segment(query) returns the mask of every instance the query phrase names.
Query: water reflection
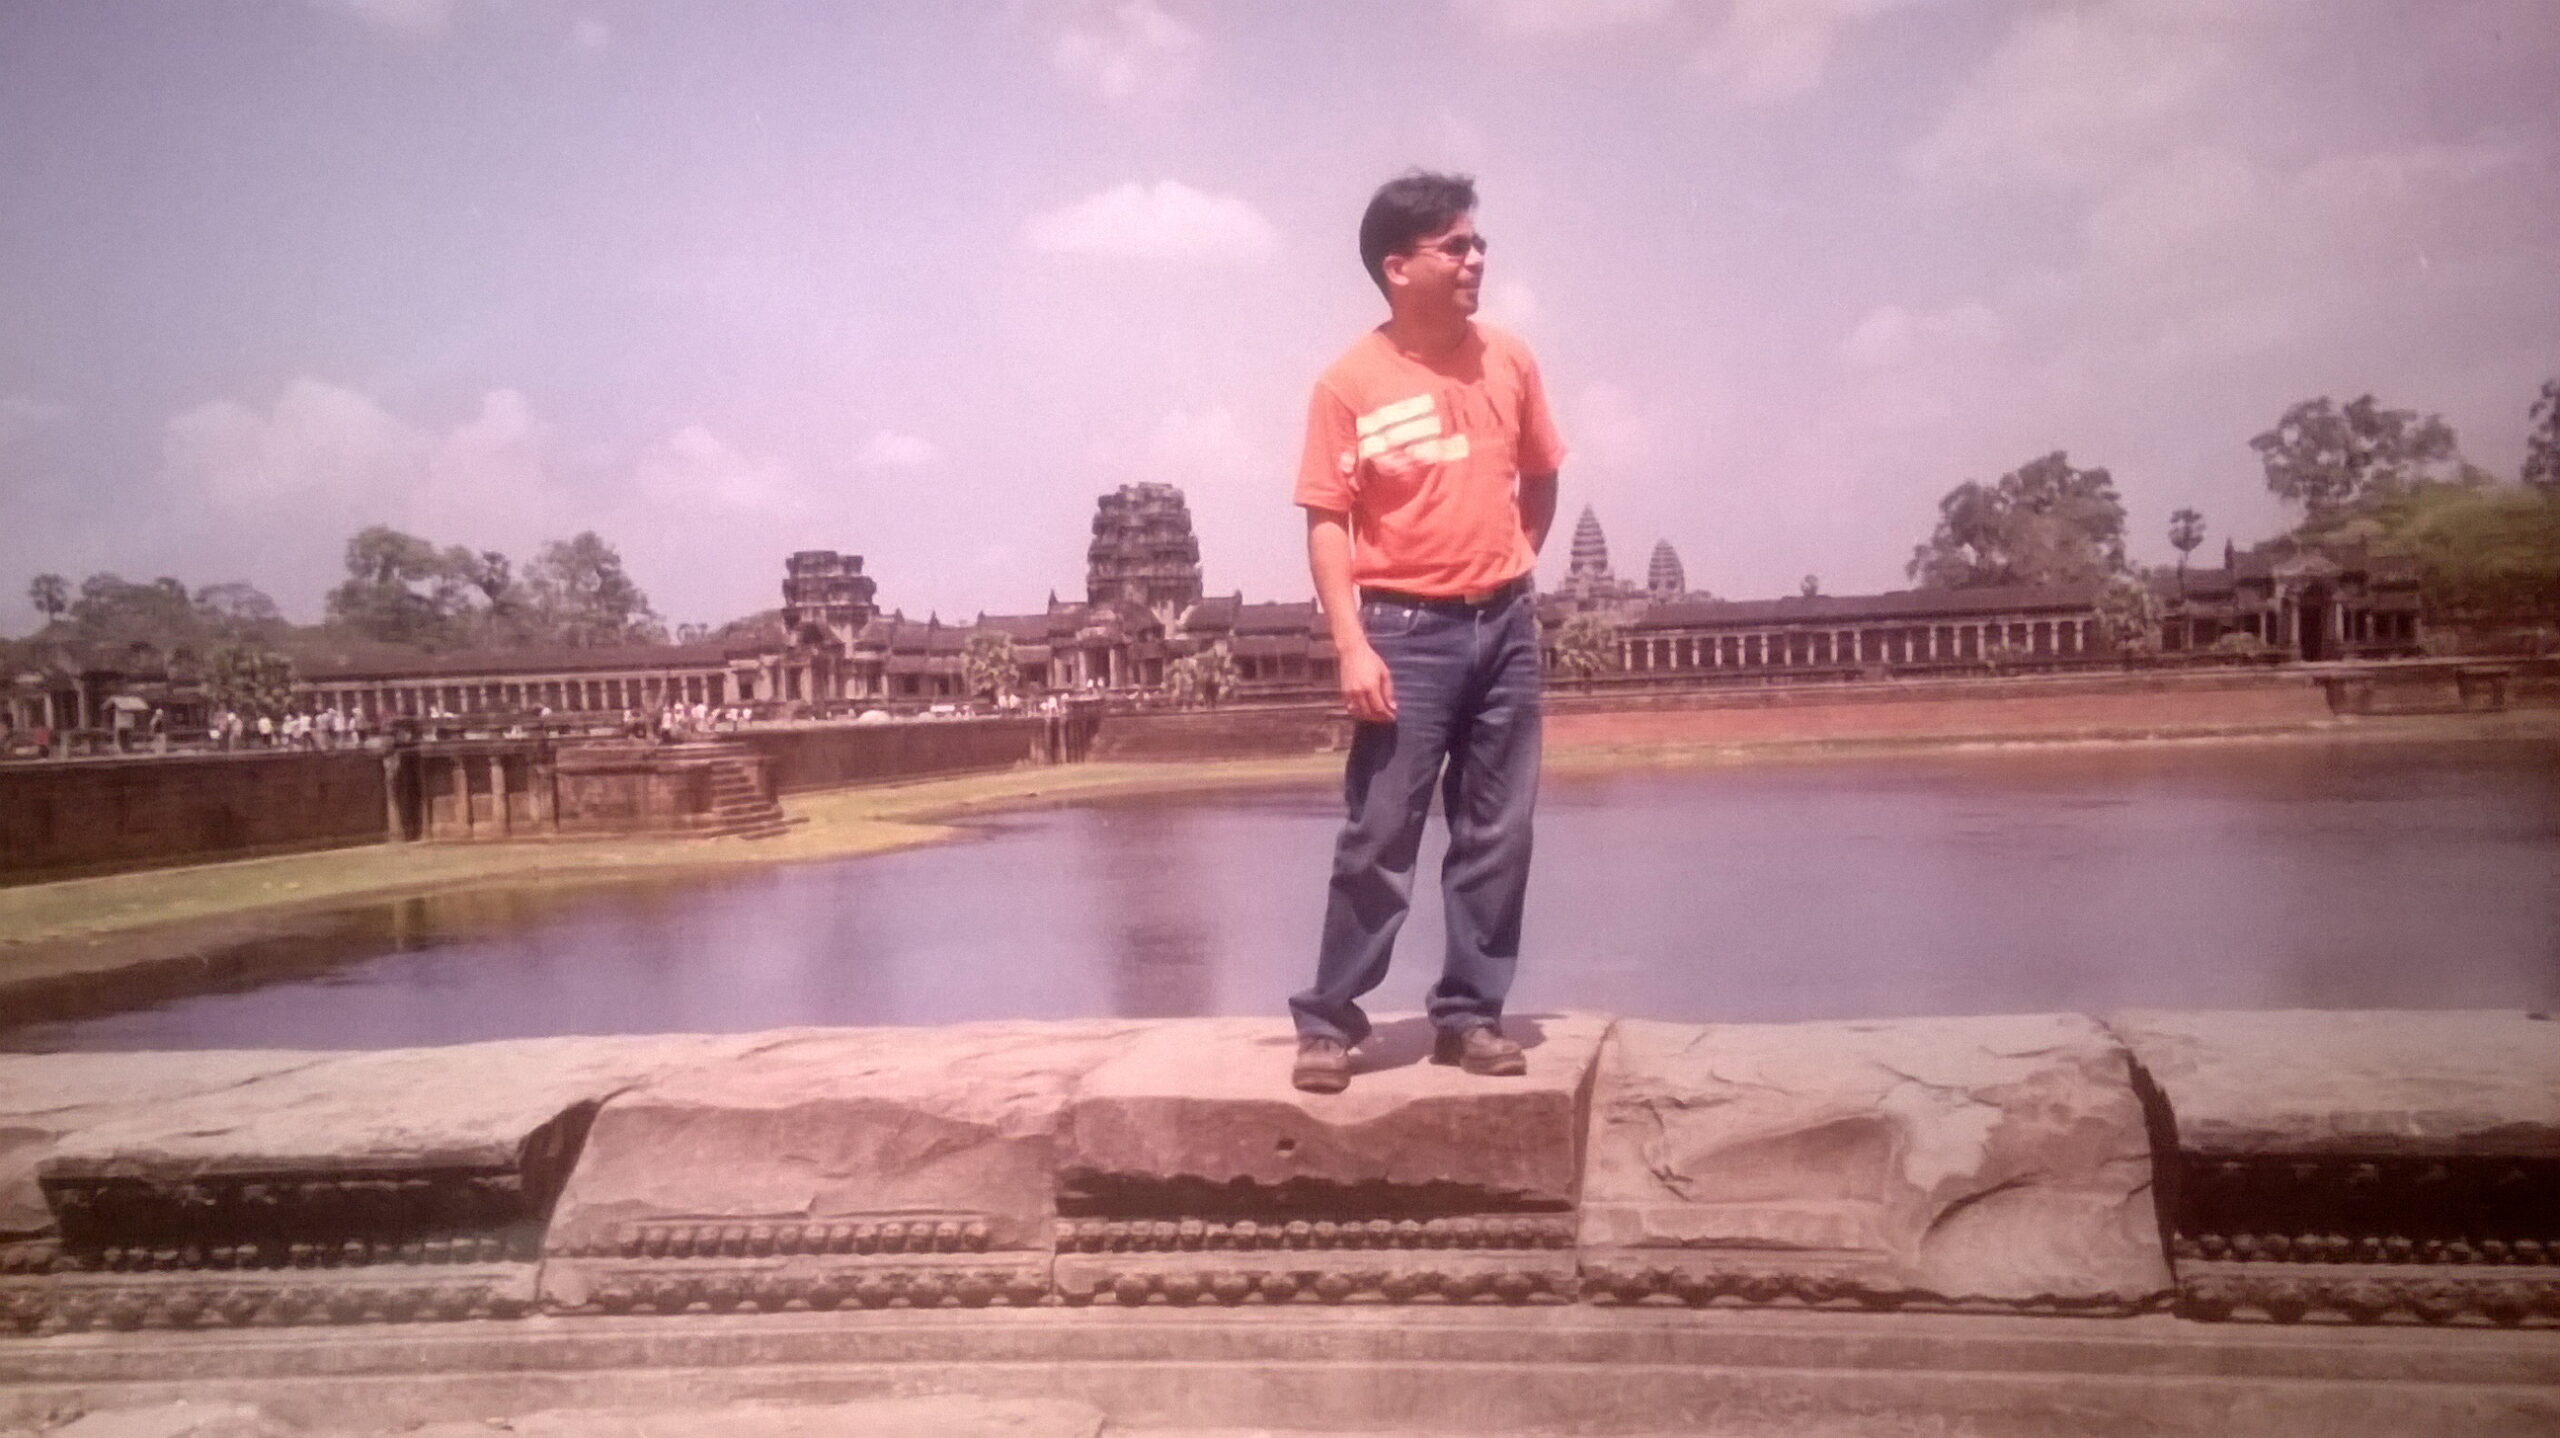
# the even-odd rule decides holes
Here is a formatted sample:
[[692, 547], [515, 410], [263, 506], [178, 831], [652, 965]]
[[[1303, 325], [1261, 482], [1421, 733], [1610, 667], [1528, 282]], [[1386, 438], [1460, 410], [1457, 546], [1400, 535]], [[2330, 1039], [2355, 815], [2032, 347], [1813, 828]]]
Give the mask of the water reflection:
[[[2052, 751], [1626, 774], [1548, 784], [1517, 1003], [1694, 1020], [1752, 1020], [2127, 1007], [2556, 1007], [2560, 996], [2560, 749], [2548, 744], [2290, 744]], [[413, 898], [300, 921], [267, 939], [195, 955], [185, 994], [135, 990], [108, 1016], [17, 1027], [8, 1047], [386, 1046], [508, 1036], [1101, 1015], [1273, 1014], [1310, 971], [1337, 802], [1329, 785], [1298, 790], [1125, 800], [1007, 816], [965, 843], [698, 883], [496, 889]], [[1442, 947], [1435, 887], [1426, 881], [1377, 1009], [1418, 1008]], [[1437, 871], [1436, 832], [1420, 872]]]

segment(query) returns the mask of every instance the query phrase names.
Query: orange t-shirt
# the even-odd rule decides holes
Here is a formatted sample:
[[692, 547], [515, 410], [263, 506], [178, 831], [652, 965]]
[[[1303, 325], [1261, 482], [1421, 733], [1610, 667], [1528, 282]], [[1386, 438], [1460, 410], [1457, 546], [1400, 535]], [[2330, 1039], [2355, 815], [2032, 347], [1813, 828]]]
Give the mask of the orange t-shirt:
[[1492, 589], [1532, 569], [1536, 556], [1521, 521], [1517, 477], [1556, 473], [1564, 455], [1533, 357], [1517, 337], [1478, 323], [1469, 339], [1447, 356], [1427, 363], [1398, 349], [1380, 330], [1370, 331], [1322, 374], [1314, 390], [1294, 498], [1297, 505], [1351, 516], [1353, 582], [1438, 597]]

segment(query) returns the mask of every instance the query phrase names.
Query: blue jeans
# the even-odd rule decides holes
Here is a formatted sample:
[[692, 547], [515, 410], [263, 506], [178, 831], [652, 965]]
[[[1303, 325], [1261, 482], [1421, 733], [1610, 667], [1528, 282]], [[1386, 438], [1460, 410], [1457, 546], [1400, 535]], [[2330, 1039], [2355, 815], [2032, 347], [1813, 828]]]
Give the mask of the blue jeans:
[[1485, 606], [1363, 599], [1361, 625], [1391, 673], [1397, 717], [1389, 724], [1358, 724], [1346, 769], [1347, 820], [1337, 840], [1315, 984], [1289, 1001], [1299, 1035], [1356, 1043], [1368, 1035], [1371, 1023], [1355, 1001], [1385, 979], [1397, 933], [1407, 913], [1420, 843], [1435, 786], [1440, 788], [1449, 841], [1441, 875], [1448, 939], [1441, 977], [1426, 999], [1431, 1023], [1445, 1032], [1499, 1023], [1518, 957], [1540, 761], [1540, 674], [1534, 597], [1525, 584], [1510, 597]]

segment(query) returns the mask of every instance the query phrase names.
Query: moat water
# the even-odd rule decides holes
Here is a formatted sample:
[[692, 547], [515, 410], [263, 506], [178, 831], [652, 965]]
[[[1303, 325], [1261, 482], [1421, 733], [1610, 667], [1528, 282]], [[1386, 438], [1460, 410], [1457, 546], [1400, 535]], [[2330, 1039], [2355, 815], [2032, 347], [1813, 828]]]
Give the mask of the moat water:
[[[1514, 1010], [1572, 1008], [1691, 1021], [1756, 1021], [2121, 1008], [2560, 1008], [2560, 747], [2539, 743], [2292, 742], [2024, 750], [1549, 778]], [[1274, 1014], [1309, 972], [1338, 800], [1329, 787], [1108, 800], [1003, 815], [948, 845], [696, 882], [484, 890], [382, 903], [299, 920], [268, 938], [203, 956], [223, 991], [176, 993], [98, 1017], [23, 1025], [0, 1035], [16, 1050], [402, 1046], [521, 1036], [1110, 1016]], [[1395, 970], [1372, 1010], [1415, 1009], [1438, 964], [1437, 820]]]

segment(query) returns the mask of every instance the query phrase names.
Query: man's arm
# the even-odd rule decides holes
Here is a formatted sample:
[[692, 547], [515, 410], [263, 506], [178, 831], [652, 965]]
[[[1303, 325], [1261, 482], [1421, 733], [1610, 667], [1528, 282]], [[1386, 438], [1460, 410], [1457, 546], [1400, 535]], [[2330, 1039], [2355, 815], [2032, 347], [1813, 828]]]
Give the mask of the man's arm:
[[1360, 622], [1358, 597], [1351, 578], [1351, 544], [1346, 514], [1311, 507], [1306, 510], [1309, 563], [1318, 600], [1326, 618], [1337, 657], [1338, 680], [1343, 701], [1356, 720], [1377, 723], [1391, 722], [1396, 717], [1392, 678], [1383, 660], [1370, 644]]
[[1532, 545], [1533, 553], [1542, 553], [1556, 512], [1559, 486], [1557, 471], [1536, 475], [1521, 474], [1518, 481], [1519, 504], [1524, 532]]

